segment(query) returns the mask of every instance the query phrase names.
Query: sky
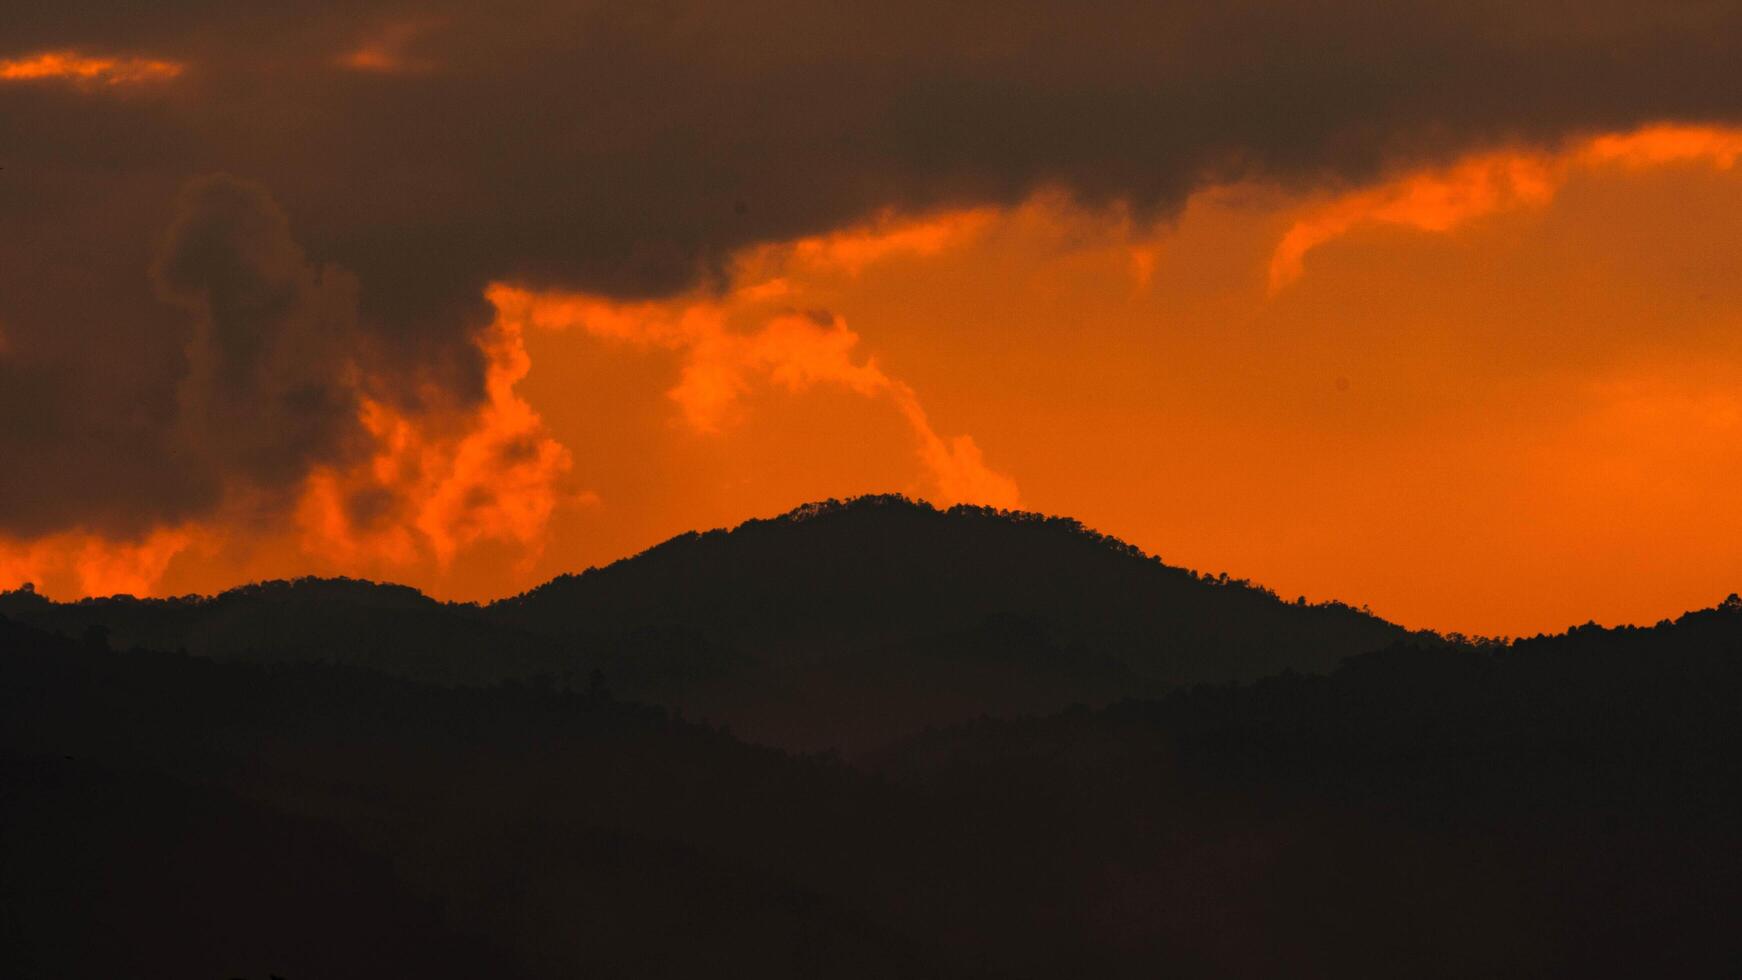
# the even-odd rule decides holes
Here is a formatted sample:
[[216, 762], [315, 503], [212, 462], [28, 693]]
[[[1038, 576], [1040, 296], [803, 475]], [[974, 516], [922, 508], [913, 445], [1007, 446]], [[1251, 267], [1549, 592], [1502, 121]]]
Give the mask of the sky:
[[1649, 623], [1742, 590], [1742, 150], [1742, 3], [1302, 3], [829, 3], [283, 3], [259, 10], [201, 0], [103, 1], [9, 14], [0, 36], [0, 589], [30, 582], [52, 596], [206, 593], [259, 578], [341, 574], [407, 582], [442, 598], [489, 600], [685, 532], [779, 513], [807, 501], [877, 492], [1069, 515], [1179, 565], [1258, 581], [1288, 598], [1341, 599], [1412, 627], [1519, 636], [1588, 621]]

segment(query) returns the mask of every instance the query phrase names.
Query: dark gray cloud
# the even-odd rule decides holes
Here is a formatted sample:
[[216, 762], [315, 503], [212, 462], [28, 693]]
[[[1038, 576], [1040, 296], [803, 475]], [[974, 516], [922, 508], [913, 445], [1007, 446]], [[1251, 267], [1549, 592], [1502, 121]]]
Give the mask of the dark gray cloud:
[[[148, 272], [135, 268], [126, 279], [150, 280], [159, 303], [136, 296], [142, 316], [162, 333], [131, 343], [173, 351], [142, 372], [107, 343], [116, 336], [106, 323], [78, 317], [87, 308], [75, 303], [47, 321], [84, 328], [65, 345], [28, 337], [0, 359], [0, 450], [23, 465], [0, 468], [0, 508], [7, 530], [26, 535], [76, 527], [124, 535], [138, 533], [156, 523], [200, 516], [227, 501], [241, 512], [276, 512], [290, 501], [313, 465], [342, 462], [368, 445], [357, 416], [363, 381], [358, 362], [368, 343], [358, 330], [356, 279], [337, 267], [315, 268], [292, 239], [287, 218], [262, 186], [217, 174], [190, 181], [179, 195]], [[101, 310], [103, 281], [93, 281]]]
[[[288, 3], [254, 6], [204, 0], [108, 1], [11, 12], [0, 26], [0, 57], [56, 46], [174, 58], [190, 67], [174, 84], [123, 92], [80, 92], [50, 85], [0, 85], [0, 324], [15, 350], [0, 357], [1, 407], [21, 412], [19, 391], [53, 388], [27, 434], [0, 434], [0, 451], [38, 465], [41, 488], [88, 478], [138, 495], [106, 504], [84, 489], [32, 506], [0, 476], [0, 528], [20, 531], [69, 520], [146, 522], [211, 506], [223, 477], [165, 480], [138, 472], [152, 448], [177, 446], [187, 392], [199, 390], [251, 421], [250, 433], [214, 433], [215, 455], [244, 480], [275, 486], [346, 447], [342, 393], [323, 372], [346, 357], [365, 364], [381, 396], [415, 409], [431, 398], [462, 404], [481, 395], [482, 364], [468, 336], [489, 317], [480, 288], [493, 277], [630, 295], [662, 294], [711, 279], [734, 247], [824, 230], [881, 209], [1015, 201], [1042, 184], [1064, 184], [1089, 202], [1117, 200], [1162, 217], [1205, 181], [1254, 175], [1295, 186], [1334, 185], [1500, 141], [1551, 144], [1576, 134], [1661, 119], [1732, 120], [1742, 117], [1742, 2], [1222, 0], [1177, 3], [1028, 0], [959, 3], [643, 0], [633, 3]], [[310, 256], [356, 274], [356, 322], [333, 312], [350, 281], [283, 254], [257, 267], [207, 254], [209, 280], [164, 278], [174, 303], [163, 303], [145, 270], [183, 182], [215, 171], [241, 174], [271, 190]], [[409, 25], [402, 72], [348, 71], [339, 57], [398, 26]], [[237, 343], [256, 327], [286, 338], [327, 330], [287, 366], [265, 367]], [[300, 296], [286, 311], [220, 310], [217, 297], [252, 277]]]
[[152, 272], [163, 299], [189, 312], [194, 325], [186, 374], [180, 386], [177, 441], [189, 457], [205, 458], [244, 488], [263, 492], [269, 499], [295, 491], [314, 464], [339, 461], [365, 445], [358, 417], [360, 385], [356, 279], [339, 267], [313, 267], [291, 237], [288, 220], [263, 187], [223, 175], [194, 180], [185, 188]]

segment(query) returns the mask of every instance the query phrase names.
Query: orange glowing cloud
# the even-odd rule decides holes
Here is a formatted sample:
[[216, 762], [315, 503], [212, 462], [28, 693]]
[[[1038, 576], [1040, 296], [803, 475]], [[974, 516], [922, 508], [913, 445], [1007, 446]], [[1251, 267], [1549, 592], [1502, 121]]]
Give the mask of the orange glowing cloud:
[[[913, 388], [883, 371], [873, 357], [855, 358], [860, 338], [841, 317], [821, 311], [800, 313], [783, 304], [801, 290], [790, 276], [780, 276], [735, 289], [720, 297], [698, 296], [663, 302], [625, 303], [587, 294], [534, 292], [498, 283], [486, 293], [498, 311], [498, 321], [551, 330], [578, 329], [601, 339], [680, 351], [684, 357], [677, 383], [667, 391], [690, 430], [709, 435], [739, 421], [739, 404], [756, 379], [793, 393], [827, 383], [869, 398], [886, 399], [899, 413], [917, 441], [917, 453], [940, 501], [977, 503], [1009, 508], [1019, 504], [1019, 491], [1013, 479], [990, 468], [972, 437], [938, 435]], [[779, 256], [789, 274], [797, 275], [805, 265], [854, 272], [879, 259], [900, 252], [927, 255], [968, 237], [991, 216], [968, 213], [929, 220], [913, 227], [895, 227], [885, 240], [865, 231], [847, 232], [838, 239], [807, 239]], [[771, 256], [764, 252], [746, 260], [766, 269]], [[755, 323], [751, 329], [734, 329], [732, 322]]]
[[175, 558], [191, 551], [203, 551], [215, 563], [281, 562], [295, 556], [279, 573], [301, 574], [312, 557], [340, 570], [392, 575], [431, 569], [442, 572], [467, 549], [492, 541], [517, 551], [521, 568], [536, 560], [547, 540], [547, 523], [561, 506], [587, 503], [593, 495], [567, 489], [564, 482], [573, 462], [567, 449], [546, 431], [540, 415], [514, 389], [531, 367], [517, 324], [504, 321], [489, 328], [477, 341], [487, 357], [486, 398], [473, 409], [435, 409], [416, 415], [365, 397], [359, 417], [374, 443], [371, 454], [353, 467], [322, 467], [309, 474], [295, 509], [290, 541], [275, 541], [255, 527], [242, 536], [225, 533], [245, 518], [226, 509], [203, 522], [155, 529], [140, 540], [117, 540], [79, 530], [20, 542], [0, 541], [0, 588], [31, 582], [56, 596], [154, 593]]
[[[1735, 589], [1742, 553], [1724, 521], [1742, 460], [1742, 349], [1734, 242], [1741, 231], [1742, 130], [1668, 125], [1592, 137], [1555, 152], [1492, 151], [1346, 193], [1299, 197], [1245, 186], [1206, 189], [1163, 226], [1044, 192], [1017, 207], [878, 217], [863, 227], [751, 248], [733, 256], [727, 288], [646, 302], [494, 283], [495, 321], [477, 339], [488, 365], [484, 400], [461, 408], [436, 393], [412, 410], [359, 378], [367, 451], [310, 475], [287, 526], [264, 530], [226, 513], [127, 543], [74, 532], [0, 547], [0, 587], [33, 580], [55, 594], [219, 588], [249, 579], [319, 572], [395, 578], [449, 598], [482, 599], [509, 593], [557, 573], [618, 558], [687, 528], [718, 526], [824, 496], [903, 488], [932, 498], [1071, 514], [1188, 567], [1223, 568], [1293, 594], [1361, 601], [1408, 625], [1518, 634], [1585, 619], [1650, 621]], [[1320, 245], [1378, 227], [1436, 232], [1371, 248], [1328, 249], [1288, 303], [1274, 300]], [[602, 498], [574, 488], [580, 469]], [[1478, 220], [1513, 210], [1530, 220]]]
[[421, 20], [390, 23], [338, 58], [339, 66], [357, 71], [389, 74], [424, 70], [430, 67], [427, 63], [412, 57], [408, 50], [419, 35], [432, 26], [430, 22]]
[[1603, 135], [1593, 139], [1579, 151], [1584, 161], [1594, 164], [1612, 162], [1638, 168], [1704, 160], [1719, 170], [1730, 170], [1742, 154], [1742, 130], [1716, 127], [1679, 125], [1658, 125], [1642, 128], [1631, 133]]
[[1502, 209], [1544, 203], [1553, 197], [1557, 179], [1549, 162], [1539, 157], [1502, 152], [1468, 159], [1444, 170], [1412, 175], [1378, 187], [1354, 192], [1314, 208], [1294, 223], [1278, 244], [1269, 263], [1269, 281], [1272, 292], [1287, 285], [1302, 275], [1306, 253], [1361, 226], [1391, 225], [1441, 233], [1477, 217]]
[[66, 532], [21, 543], [0, 543], [0, 584], [31, 582], [43, 587], [43, 591], [57, 595], [77, 596], [123, 594], [149, 595], [174, 557], [209, 536], [204, 531], [191, 527], [157, 529], [138, 541], [116, 541], [85, 532]]
[[1702, 161], [1722, 170], [1731, 169], [1742, 152], [1742, 130], [1703, 126], [1657, 125], [1627, 133], [1601, 135], [1556, 154], [1521, 151], [1502, 151], [1472, 156], [1445, 168], [1407, 175], [1379, 186], [1358, 190], [1308, 208], [1294, 223], [1274, 249], [1269, 266], [1269, 287], [1274, 293], [1300, 277], [1308, 251], [1362, 227], [1387, 225], [1431, 232], [1446, 232], [1477, 218], [1503, 210], [1548, 204], [1573, 171], [1612, 164], [1638, 168]]
[[776, 248], [775, 260], [800, 268], [840, 270], [855, 275], [871, 264], [897, 254], [928, 256], [967, 244], [993, 224], [1000, 212], [992, 207], [947, 212], [918, 220], [902, 218], [892, 213], [883, 213], [867, 226], [804, 238]]
[[[289, 541], [225, 537], [236, 515], [221, 512], [202, 524], [157, 530], [138, 542], [113, 541], [91, 534], [67, 533], [0, 547], [0, 583], [47, 582], [57, 594], [152, 593], [175, 557], [199, 542], [229, 563], [284, 562], [291, 554], [348, 572], [395, 576], [441, 574], [469, 549], [491, 542], [519, 553], [521, 571], [539, 559], [554, 515], [564, 507], [598, 502], [597, 495], [568, 487], [573, 457], [516, 388], [532, 370], [523, 330], [577, 328], [598, 339], [679, 352], [684, 360], [668, 393], [685, 428], [710, 435], [742, 422], [742, 399], [758, 384], [795, 393], [828, 384], [891, 405], [910, 432], [937, 498], [1013, 507], [1020, 501], [1015, 483], [989, 467], [972, 437], [939, 435], [914, 390], [859, 353], [860, 339], [839, 316], [795, 312], [790, 304], [806, 286], [803, 275], [852, 274], [897, 255], [927, 256], [971, 240], [993, 214], [968, 211], [905, 224], [882, 218], [876, 226], [756, 250], [742, 261], [791, 274], [757, 281], [724, 295], [632, 304], [578, 294], [537, 294], [498, 284], [487, 292], [500, 314], [476, 340], [486, 357], [485, 399], [477, 406], [411, 412], [378, 398], [360, 397], [359, 419], [372, 447], [358, 463], [318, 467], [307, 477], [294, 510]], [[434, 392], [427, 404], [444, 404]]]
[[0, 82], [30, 82], [61, 81], [87, 85], [120, 86], [169, 81], [181, 75], [185, 67], [176, 62], [142, 58], [118, 58], [87, 56], [71, 50], [62, 50], [41, 53], [18, 59], [0, 60]]
[[573, 464], [568, 450], [546, 432], [540, 416], [514, 389], [531, 368], [518, 323], [501, 319], [479, 339], [488, 360], [485, 402], [461, 419], [409, 416], [375, 400], [365, 400], [362, 417], [377, 446], [368, 462], [348, 472], [327, 468], [312, 475], [297, 514], [306, 551], [346, 564], [409, 565], [428, 556], [445, 569], [461, 550], [484, 541], [506, 542], [522, 549], [527, 562], [538, 555], [551, 514], [564, 502], [585, 501], [589, 495], [564, 492], [561, 483]]

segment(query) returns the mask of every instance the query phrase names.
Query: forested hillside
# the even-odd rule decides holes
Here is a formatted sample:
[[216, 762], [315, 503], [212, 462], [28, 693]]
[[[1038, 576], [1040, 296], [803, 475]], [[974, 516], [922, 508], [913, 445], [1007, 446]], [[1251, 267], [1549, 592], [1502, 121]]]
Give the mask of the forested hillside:
[[0, 621], [0, 761], [5, 766], [0, 907], [8, 976], [373, 976], [1286, 977], [1717, 975], [1739, 955], [1732, 913], [1742, 899], [1742, 718], [1742, 603], [1734, 600], [1651, 629], [1581, 629], [1506, 645], [1399, 642], [1317, 677], [1296, 673], [1024, 718], [986, 719], [924, 731], [848, 760], [765, 749], [614, 693], [602, 680], [566, 691], [537, 685], [435, 686], [345, 665], [241, 663], [106, 645]]
[[1255, 584], [1178, 569], [1067, 519], [966, 507], [943, 511], [897, 496], [810, 505], [773, 519], [672, 539], [639, 555], [485, 606], [439, 603], [407, 588], [349, 580], [303, 580], [246, 586], [210, 598], [142, 599], [123, 597], [57, 604], [25, 591], [0, 595], [0, 614], [75, 638], [98, 629], [113, 643], [257, 663], [312, 662], [351, 664], [437, 684], [491, 684], [512, 678], [559, 688], [579, 686], [597, 669], [623, 695], [658, 702], [764, 742], [796, 748], [863, 748], [919, 729], [991, 714], [1031, 713], [1159, 694], [1179, 684], [1252, 679], [1285, 669], [1315, 673], [1406, 636], [1405, 630], [1346, 605], [1286, 602]]

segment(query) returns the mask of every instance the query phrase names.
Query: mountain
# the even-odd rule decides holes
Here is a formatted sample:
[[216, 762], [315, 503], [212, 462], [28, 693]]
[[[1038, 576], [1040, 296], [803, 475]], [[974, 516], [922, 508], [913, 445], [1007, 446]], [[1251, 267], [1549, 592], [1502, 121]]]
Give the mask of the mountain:
[[[1645, 628], [1588, 626], [1508, 643], [1422, 645], [1409, 641], [1347, 661], [1328, 676], [1285, 674], [1252, 683], [1177, 690], [1162, 698], [1035, 718], [985, 719], [908, 739], [860, 763], [898, 785], [930, 794], [938, 812], [974, 812], [986, 823], [965, 847], [987, 861], [1024, 850], [1042, 827], [1046, 844], [1033, 857], [1045, 870], [1018, 874], [986, 896], [999, 909], [1048, 908], [1047, 927], [1080, 937], [1120, 967], [1092, 975], [1139, 975], [1143, 958], [1172, 958], [1180, 975], [1325, 977], [1626, 976], [1657, 970], [1687, 978], [1731, 976], [1742, 955], [1734, 914], [1742, 901], [1742, 712], [1742, 598]], [[1029, 960], [1032, 974], [1068, 975], [1061, 962], [1050, 971]]]
[[[821, 841], [863, 789], [839, 768], [741, 743], [648, 706], [523, 686], [436, 688], [342, 665], [229, 663], [143, 650], [116, 652], [0, 619], [0, 868], [0, 975], [23, 978], [176, 977], [459, 977], [934, 976], [916, 944], [891, 934], [887, 898], [874, 915], [804, 884], [845, 885], [865, 878], [864, 861]], [[888, 827], [878, 850], [897, 851]]]
[[544, 674], [559, 675], [575, 667], [571, 653], [557, 644], [483, 617], [475, 606], [438, 602], [409, 587], [348, 579], [304, 579], [249, 584], [209, 597], [138, 598], [118, 595], [59, 604], [27, 589], [0, 594], [0, 615], [70, 637], [98, 636], [118, 648], [180, 650], [214, 659], [266, 663], [316, 662], [349, 664], [441, 684], [487, 684]]
[[751, 520], [733, 529], [681, 535], [630, 559], [554, 581], [488, 608], [493, 619], [597, 653], [614, 681], [642, 696], [727, 720], [739, 731], [789, 744], [824, 744], [836, 739], [863, 740], [985, 713], [1039, 711], [1155, 693], [1176, 685], [1249, 679], [1288, 669], [1315, 673], [1404, 637], [1405, 630], [1347, 605], [1289, 603], [1252, 584], [1175, 568], [1071, 519], [964, 506], [941, 510], [896, 495], [809, 504], [772, 520]]
[[853, 758], [785, 753], [595, 690], [430, 685], [339, 664], [226, 662], [60, 637], [0, 618], [0, 976], [15, 977], [618, 977], [1261, 978], [1732, 976], [1742, 948], [1733, 920], [1742, 897], [1742, 599], [1647, 629], [1588, 628], [1506, 644], [1397, 642], [1316, 676], [1295, 673], [1029, 717], [983, 718], [919, 734]]
[[1037, 712], [1161, 693], [1177, 685], [1252, 679], [1286, 669], [1316, 673], [1405, 637], [1405, 630], [1347, 605], [1290, 603], [1255, 585], [1176, 568], [1068, 519], [963, 506], [942, 510], [894, 495], [810, 504], [776, 518], [671, 539], [641, 554], [484, 606], [435, 602], [411, 589], [345, 580], [305, 580], [248, 586], [213, 597], [151, 600], [124, 597], [60, 604], [20, 591], [0, 596], [0, 614], [75, 637], [99, 627], [112, 645], [184, 650], [204, 656], [253, 662], [328, 661], [366, 666], [419, 680], [464, 685], [536, 678], [555, 687], [574, 686], [595, 670], [620, 694], [666, 704], [764, 741], [796, 747], [865, 746], [920, 729], [986, 714]]

